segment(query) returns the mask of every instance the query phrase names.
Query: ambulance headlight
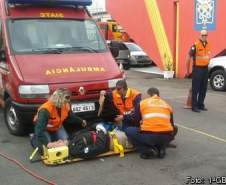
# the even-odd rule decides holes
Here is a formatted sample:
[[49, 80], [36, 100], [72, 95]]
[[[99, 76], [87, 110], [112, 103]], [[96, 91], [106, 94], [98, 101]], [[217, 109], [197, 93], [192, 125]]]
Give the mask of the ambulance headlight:
[[108, 87], [111, 88], [115, 88], [116, 84], [119, 80], [124, 80], [121, 78], [116, 78], [118, 79], [114, 79], [108, 80]]
[[48, 85], [20, 85], [19, 88], [19, 93], [22, 98], [46, 98], [48, 97], [50, 92], [49, 87]]

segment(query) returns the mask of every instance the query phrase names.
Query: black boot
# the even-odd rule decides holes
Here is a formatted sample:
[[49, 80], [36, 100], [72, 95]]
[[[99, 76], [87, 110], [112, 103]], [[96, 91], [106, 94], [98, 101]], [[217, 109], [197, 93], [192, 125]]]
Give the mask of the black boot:
[[157, 157], [159, 153], [157, 148], [153, 147], [154, 148], [151, 148], [140, 154], [140, 158], [145, 159], [149, 159], [156, 158]]
[[166, 153], [166, 148], [164, 147], [159, 147], [158, 150], [158, 157], [161, 158], [161, 159], [165, 157]]

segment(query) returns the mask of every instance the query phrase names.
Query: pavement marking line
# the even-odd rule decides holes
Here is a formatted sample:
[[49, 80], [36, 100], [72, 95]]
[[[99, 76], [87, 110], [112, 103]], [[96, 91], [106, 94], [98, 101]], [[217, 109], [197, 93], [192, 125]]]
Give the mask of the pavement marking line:
[[206, 133], [202, 131], [191, 128], [178, 124], [176, 124], [177, 126], [185, 129], [199, 134], [203, 135], [216, 140], [219, 141], [224, 142], [222, 143], [226, 143], [226, 139], [220, 138], [216, 136]]

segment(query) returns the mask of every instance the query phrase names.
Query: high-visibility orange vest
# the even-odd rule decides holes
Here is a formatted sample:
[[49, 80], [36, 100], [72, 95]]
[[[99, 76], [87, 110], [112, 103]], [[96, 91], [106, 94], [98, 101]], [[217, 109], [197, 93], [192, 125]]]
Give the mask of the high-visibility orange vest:
[[195, 43], [196, 50], [195, 61], [195, 66], [203, 67], [207, 67], [209, 63], [210, 57], [210, 50], [208, 42], [205, 47], [203, 45], [201, 41], [200, 40], [196, 42]]
[[140, 104], [140, 110], [142, 117], [141, 126], [141, 131], [160, 132], [170, 132], [174, 130], [170, 121], [170, 115], [172, 112], [172, 108], [163, 100], [159, 97], [157, 96], [153, 96], [153, 97], [142, 100]]
[[132, 110], [134, 109], [134, 105], [133, 104], [134, 100], [137, 96], [138, 95], [141, 93], [139, 92], [138, 91], [134, 89], [128, 88], [127, 91], [125, 98], [125, 101], [123, 101], [121, 96], [116, 89], [112, 92], [113, 100], [114, 105], [117, 107], [120, 112], [120, 114], [124, 114], [128, 113]]
[[[38, 112], [42, 109], [46, 109], [49, 112], [50, 116], [50, 117], [47, 124], [47, 130], [51, 132], [54, 132], [58, 130], [62, 126], [63, 122], [68, 116], [70, 109], [70, 105], [68, 103], [63, 105], [61, 108], [61, 115], [59, 116], [56, 106], [50, 101], [47, 101], [47, 102], [40, 106], [39, 110], [38, 108]], [[34, 118], [34, 122], [38, 121], [37, 120], [37, 117], [38, 113], [37, 113], [35, 117]]]

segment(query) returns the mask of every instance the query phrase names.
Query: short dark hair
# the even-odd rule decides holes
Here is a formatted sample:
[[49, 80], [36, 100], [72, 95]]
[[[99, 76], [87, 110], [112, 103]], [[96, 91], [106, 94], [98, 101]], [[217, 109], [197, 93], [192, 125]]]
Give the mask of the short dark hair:
[[147, 92], [148, 95], [152, 96], [156, 95], [159, 96], [159, 94], [160, 94], [158, 89], [154, 87], [152, 87], [148, 89]]
[[119, 80], [118, 82], [117, 80], [116, 87], [119, 86], [126, 90], [128, 88], [126, 80]]

